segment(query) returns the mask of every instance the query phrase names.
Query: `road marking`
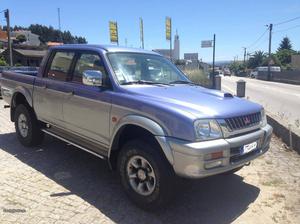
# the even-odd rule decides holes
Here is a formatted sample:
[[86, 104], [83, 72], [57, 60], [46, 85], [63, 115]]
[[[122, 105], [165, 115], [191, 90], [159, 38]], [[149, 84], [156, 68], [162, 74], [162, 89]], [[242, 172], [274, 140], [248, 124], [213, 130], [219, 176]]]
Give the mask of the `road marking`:
[[234, 93], [234, 90], [229, 87], [230, 86], [224, 85], [222, 82], [221, 86], [222, 84], [222, 90], [223, 88], [223, 87], [233, 93]]

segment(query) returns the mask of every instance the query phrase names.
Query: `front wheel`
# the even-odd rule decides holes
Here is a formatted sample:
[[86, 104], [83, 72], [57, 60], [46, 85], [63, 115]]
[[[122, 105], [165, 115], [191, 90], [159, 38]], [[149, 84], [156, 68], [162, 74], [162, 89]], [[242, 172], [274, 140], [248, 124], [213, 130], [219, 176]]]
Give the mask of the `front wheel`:
[[34, 114], [32, 110], [27, 106], [21, 104], [16, 107], [15, 114], [15, 127], [17, 135], [17, 137], [21, 144], [27, 147], [37, 145], [41, 143], [43, 139], [44, 135], [42, 131], [40, 130], [39, 123]]
[[118, 160], [118, 169], [120, 176], [121, 182], [125, 191], [128, 196], [135, 204], [144, 209], [151, 210], [157, 209], [167, 204], [174, 192], [172, 190], [174, 187], [172, 183], [174, 183], [175, 176], [172, 168], [161, 152], [159, 148], [145, 142], [137, 140], [133, 140], [124, 145], [120, 153]]

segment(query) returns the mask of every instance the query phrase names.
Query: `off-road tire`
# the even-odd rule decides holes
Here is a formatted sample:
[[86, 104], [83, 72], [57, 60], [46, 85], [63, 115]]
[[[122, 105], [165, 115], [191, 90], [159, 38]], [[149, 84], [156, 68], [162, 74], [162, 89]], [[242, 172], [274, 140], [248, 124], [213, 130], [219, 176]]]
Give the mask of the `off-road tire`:
[[[14, 116], [15, 120], [15, 128], [18, 140], [19, 140], [22, 145], [27, 147], [34, 146], [41, 144], [43, 140], [44, 134], [40, 129], [40, 125], [34, 113], [30, 107], [26, 105], [21, 104], [16, 107]], [[21, 131], [18, 123], [19, 121], [19, 117], [21, 116], [23, 115], [25, 116], [28, 128], [28, 134], [25, 136], [21, 134]]]
[[[118, 157], [117, 167], [121, 182], [124, 189], [129, 198], [139, 207], [146, 210], [156, 210], [167, 205], [175, 191], [174, 189], [175, 187], [174, 183], [176, 178], [173, 169], [167, 160], [164, 156], [159, 147], [148, 143], [144, 141], [137, 140], [133, 140], [124, 144]], [[136, 192], [130, 183], [129, 179], [129, 175], [127, 171], [127, 167], [129, 163], [130, 159], [137, 156], [142, 157], [148, 161], [153, 169], [156, 179], [156, 183], [153, 192], [149, 195], [143, 195]]]

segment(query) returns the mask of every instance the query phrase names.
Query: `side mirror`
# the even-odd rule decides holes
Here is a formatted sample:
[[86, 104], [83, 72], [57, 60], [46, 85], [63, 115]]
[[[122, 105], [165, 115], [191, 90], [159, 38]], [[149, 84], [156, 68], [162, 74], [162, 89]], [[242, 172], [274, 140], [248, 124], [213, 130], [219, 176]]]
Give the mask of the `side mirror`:
[[103, 76], [102, 72], [98, 70], [85, 70], [83, 73], [82, 79], [82, 83], [85, 85], [92, 86], [98, 86], [98, 87], [102, 86], [102, 82]]

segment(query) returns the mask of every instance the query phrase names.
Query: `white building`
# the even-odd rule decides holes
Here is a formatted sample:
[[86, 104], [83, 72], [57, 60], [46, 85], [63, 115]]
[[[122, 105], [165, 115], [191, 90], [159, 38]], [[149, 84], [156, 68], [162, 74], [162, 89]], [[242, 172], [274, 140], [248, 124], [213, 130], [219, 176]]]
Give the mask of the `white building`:
[[180, 58], [180, 43], [179, 36], [176, 30], [176, 35], [174, 37], [174, 48], [170, 51], [170, 49], [156, 49], [152, 50], [162, 55], [167, 58], [170, 58], [170, 53], [171, 51], [172, 57], [172, 59], [175, 60], [179, 60]]
[[17, 30], [19, 31], [15, 31], [11, 32], [11, 36], [16, 38], [16, 37], [20, 35], [24, 35], [26, 37], [26, 41], [21, 44], [27, 45], [34, 46], [39, 46], [40, 44], [41, 43], [39, 39], [39, 35], [37, 35], [30, 32], [32, 31], [24, 30]]

